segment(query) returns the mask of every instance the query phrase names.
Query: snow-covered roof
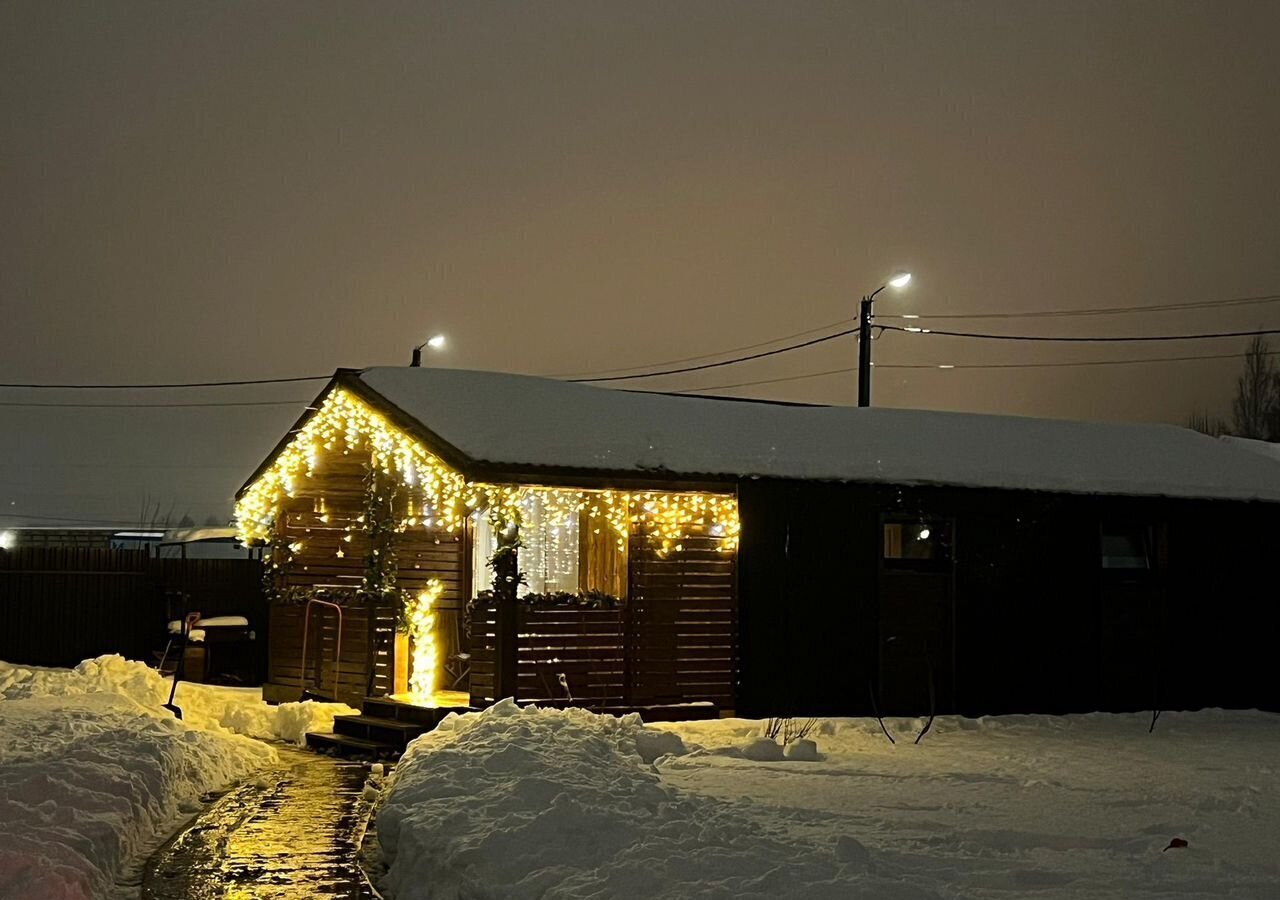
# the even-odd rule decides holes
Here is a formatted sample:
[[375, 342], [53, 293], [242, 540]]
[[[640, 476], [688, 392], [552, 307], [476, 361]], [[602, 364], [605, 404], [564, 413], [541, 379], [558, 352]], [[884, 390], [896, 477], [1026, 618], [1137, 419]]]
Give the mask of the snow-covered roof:
[[1228, 435], [1224, 435], [1219, 439], [1226, 444], [1253, 453], [1261, 455], [1275, 462], [1280, 462], [1280, 444], [1261, 440], [1244, 438]]
[[378, 367], [353, 374], [360, 384], [474, 462], [518, 471], [539, 467], [590, 471], [733, 479], [753, 476], [845, 481], [966, 486], [1062, 492], [1280, 501], [1280, 466], [1257, 454], [1174, 425], [1096, 423], [903, 409], [805, 406], [617, 390], [524, 375], [432, 368]]

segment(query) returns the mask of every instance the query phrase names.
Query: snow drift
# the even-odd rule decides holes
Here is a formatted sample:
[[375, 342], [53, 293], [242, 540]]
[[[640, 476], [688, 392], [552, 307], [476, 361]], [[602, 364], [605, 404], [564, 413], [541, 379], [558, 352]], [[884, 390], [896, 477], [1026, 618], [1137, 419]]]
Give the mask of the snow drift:
[[257, 691], [182, 684], [176, 698], [185, 715], [181, 722], [160, 707], [168, 698], [169, 682], [143, 664], [109, 656], [83, 662], [74, 669], [48, 669], [0, 663], [0, 898], [71, 900], [104, 896], [120, 867], [174, 825], [182, 814], [196, 811], [201, 795], [230, 786], [277, 759], [274, 749], [253, 737], [299, 741], [303, 732], [321, 725], [346, 708], [338, 704], [288, 704], [273, 709], [262, 702]]
[[786, 829], [746, 816], [735, 802], [686, 792], [662, 782], [653, 763], [665, 755], [683, 755], [688, 751], [678, 734], [644, 727], [636, 716], [617, 718], [576, 710], [522, 709], [506, 700], [481, 713], [446, 719], [437, 730], [413, 741], [391, 780], [375, 822], [388, 869], [384, 884], [396, 898], [562, 897], [761, 898], [767, 897], [848, 898], [855, 887], [873, 897], [926, 898], [935, 896], [895, 879], [892, 864], [875, 862], [853, 835], [832, 834], [824, 844], [796, 840]]
[[[187, 725], [203, 730], [224, 730], [264, 740], [281, 740], [301, 745], [307, 731], [330, 731], [335, 715], [354, 714], [355, 710], [343, 704], [309, 701], [271, 705], [262, 702], [258, 688], [233, 688], [181, 682], [174, 701], [181, 708]], [[161, 707], [168, 699], [171, 681], [142, 663], [108, 655], [82, 662], [73, 669], [18, 666], [0, 661], [0, 700], [17, 700], [38, 697], [63, 697], [105, 692], [116, 695], [135, 705], [138, 712], [170, 717]]]
[[1034, 896], [1043, 900], [1129, 900], [1134, 897], [1240, 898], [1280, 897], [1275, 845], [1280, 823], [1280, 716], [1256, 712], [1165, 713], [1149, 735], [1150, 715], [939, 717], [920, 745], [910, 743], [925, 721], [886, 719], [899, 744], [889, 745], [875, 719], [821, 719], [811, 735], [817, 745], [804, 761], [752, 751], [765, 723], [735, 719], [653, 725], [573, 711], [541, 711], [502, 704], [484, 713], [455, 718], [413, 743], [389, 784], [375, 824], [389, 868], [382, 884], [395, 899], [644, 897], [648, 898], [833, 897], [885, 900], [933, 897], [996, 900]]

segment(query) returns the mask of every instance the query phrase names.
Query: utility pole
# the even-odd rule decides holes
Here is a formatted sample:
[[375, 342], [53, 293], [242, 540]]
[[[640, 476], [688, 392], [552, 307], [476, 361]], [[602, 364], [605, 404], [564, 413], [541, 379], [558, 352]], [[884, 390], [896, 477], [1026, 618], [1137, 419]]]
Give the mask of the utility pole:
[[876, 296], [888, 286], [898, 290], [903, 288], [911, 281], [911, 273], [901, 271], [861, 300], [858, 337], [859, 348], [858, 371], [858, 407], [870, 407], [871, 401], [872, 352], [871, 347], [874, 312], [873, 305]]
[[864, 297], [861, 301], [858, 338], [859, 353], [858, 364], [858, 407], [867, 407], [871, 406], [871, 333], [873, 313], [873, 297]]

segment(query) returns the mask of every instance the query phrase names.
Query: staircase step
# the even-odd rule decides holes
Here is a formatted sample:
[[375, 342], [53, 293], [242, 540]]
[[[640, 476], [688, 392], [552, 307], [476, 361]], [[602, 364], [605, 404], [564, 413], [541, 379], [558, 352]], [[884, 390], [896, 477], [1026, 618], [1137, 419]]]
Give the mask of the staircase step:
[[343, 756], [362, 756], [376, 758], [398, 758], [404, 748], [393, 744], [341, 734], [327, 733], [306, 733], [307, 747], [316, 750], [332, 750]]
[[429, 726], [382, 717], [361, 714], [337, 716], [334, 720], [334, 731], [339, 734], [392, 744], [402, 748], [410, 741], [429, 730]]
[[456, 707], [432, 707], [418, 706], [384, 697], [366, 697], [362, 705], [363, 712], [367, 715], [420, 725], [429, 730], [437, 725], [448, 713], [473, 711], [471, 707], [462, 706]]

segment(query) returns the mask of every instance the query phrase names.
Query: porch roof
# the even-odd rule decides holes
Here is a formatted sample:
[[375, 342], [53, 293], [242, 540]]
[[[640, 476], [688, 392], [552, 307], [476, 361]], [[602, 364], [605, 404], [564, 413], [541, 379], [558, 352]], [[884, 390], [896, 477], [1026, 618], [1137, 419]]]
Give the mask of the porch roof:
[[916, 410], [812, 406], [609, 389], [525, 375], [433, 368], [379, 367], [341, 374], [350, 386], [403, 423], [409, 422], [449, 457], [475, 467], [531, 476], [553, 472], [710, 481], [757, 477], [960, 486], [1093, 494], [1113, 494], [1280, 502], [1280, 465], [1270, 459], [1178, 426], [1099, 423]]

